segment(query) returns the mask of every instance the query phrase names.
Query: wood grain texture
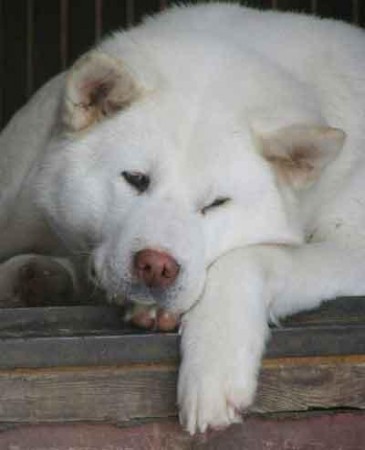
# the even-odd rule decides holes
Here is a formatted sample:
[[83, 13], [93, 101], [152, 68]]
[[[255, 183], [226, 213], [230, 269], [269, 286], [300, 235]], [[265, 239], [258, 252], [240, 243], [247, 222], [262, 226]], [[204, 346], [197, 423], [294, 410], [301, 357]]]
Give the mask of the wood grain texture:
[[[161, 362], [166, 363], [179, 361], [179, 335], [171, 333], [163, 334], [159, 333], [109, 334], [103, 335], [96, 335], [29, 337], [25, 338], [21, 337], [0, 339], [0, 369], [21, 367], [25, 368], [70, 366], [109, 365]], [[365, 326], [349, 327], [313, 327], [275, 330], [266, 350], [266, 355], [270, 357], [347, 355], [352, 354], [364, 354], [365, 338]]]
[[33, 43], [30, 56], [32, 69], [32, 84], [31, 89], [33, 92], [41, 86], [53, 76], [62, 70], [60, 46], [61, 34], [60, 26], [61, 22], [60, 18], [61, 14], [60, 6], [61, 2], [54, 4], [52, 2], [40, 0], [33, 0], [32, 17], [30, 18], [33, 23]]
[[0, 422], [62, 422], [82, 420], [124, 422], [133, 419], [170, 416], [176, 413], [175, 404], [176, 368], [163, 366], [137, 366], [135, 367], [119, 367], [79, 368], [65, 369], [0, 372]]
[[[92, 421], [125, 422], [132, 420], [176, 416], [176, 387], [177, 365], [159, 365], [136, 365], [120, 367], [100, 367], [43, 369], [0, 371], [0, 422], [19, 422], [30, 423], [45, 422]], [[325, 359], [295, 358], [266, 361], [261, 372], [257, 399], [252, 409], [253, 412], [307, 411], [311, 409], [350, 408], [365, 409], [365, 357], [332, 358]]]
[[[170, 333], [166, 334], [157, 333], [143, 334], [121, 334], [38, 337], [23, 337], [0, 339], [0, 368], [7, 369], [20, 367], [25, 368], [70, 366], [109, 365], [162, 362], [163, 363], [175, 362], [179, 360], [179, 335]], [[266, 351], [266, 355], [270, 357], [297, 356], [316, 356], [360, 354], [364, 354], [365, 327], [344, 327], [337, 327], [280, 329], [275, 331]]]
[[296, 358], [287, 358], [275, 360], [269, 360], [264, 363], [260, 376], [260, 388], [252, 411], [260, 412], [299, 411], [315, 409], [344, 408], [354, 408], [365, 409], [365, 355], [360, 357]]
[[[179, 336], [175, 333], [165, 333], [143, 332], [124, 323], [121, 308], [101, 306], [82, 306], [78, 307], [25, 308], [0, 310], [0, 370], [21, 367], [45, 367], [107, 365], [116, 365], [138, 363], [171, 363], [179, 360]], [[272, 337], [267, 346], [266, 357], [315, 356], [365, 354], [365, 302], [363, 298], [349, 298], [327, 303], [319, 310], [298, 315], [284, 322], [281, 327], [273, 327]]]
[[[18, 308], [14, 309], [0, 308], [0, 338], [36, 336], [68, 336], [84, 334], [89, 335], [101, 335], [112, 331], [127, 334], [136, 333], [137, 329], [126, 325], [123, 319], [123, 308], [114, 306], [106, 306], [102, 301], [94, 300], [93, 304], [97, 302], [99, 306], [92, 305], [82, 306], [63, 306], [28, 308]], [[336, 326], [361, 325], [365, 324], [365, 297], [342, 298], [323, 303], [322, 307], [314, 310], [298, 314], [282, 321], [280, 329], [310, 326]]]
[[27, 91], [27, 63], [28, 59], [27, 50], [28, 49], [27, 42], [28, 35], [27, 24], [27, 5], [25, 0], [20, 0], [16, 2], [2, 0], [2, 28], [1, 32], [2, 44], [2, 64], [0, 68], [3, 75], [2, 84], [7, 87], [3, 91], [2, 100], [3, 118], [3, 122], [0, 126], [6, 123], [10, 117], [25, 101], [29, 93]]
[[[80, 55], [88, 50], [94, 45], [96, 38], [96, 28], [95, 5], [94, 1], [86, 0], [69, 1], [68, 6], [68, 34], [69, 32], [68, 41], [69, 46], [68, 50], [69, 64], [73, 63]], [[53, 1], [53, 6], [55, 6], [54, 0]]]
[[302, 450], [363, 450], [365, 441], [364, 414], [352, 412], [333, 415], [315, 414], [301, 414], [294, 417], [247, 417], [242, 424], [233, 426], [224, 431], [212, 432], [192, 437], [182, 430], [176, 420], [156, 420], [151, 423], [143, 423], [129, 427], [120, 427], [102, 424], [49, 424], [14, 427], [0, 433], [0, 448], [8, 450], [143, 450]]
[[294, 326], [313, 325], [322, 325], [327, 324], [336, 325], [347, 324], [345, 325], [356, 324], [360, 324], [365, 323], [365, 297], [343, 297], [333, 300], [324, 302], [320, 308], [297, 314], [282, 321], [282, 325]]

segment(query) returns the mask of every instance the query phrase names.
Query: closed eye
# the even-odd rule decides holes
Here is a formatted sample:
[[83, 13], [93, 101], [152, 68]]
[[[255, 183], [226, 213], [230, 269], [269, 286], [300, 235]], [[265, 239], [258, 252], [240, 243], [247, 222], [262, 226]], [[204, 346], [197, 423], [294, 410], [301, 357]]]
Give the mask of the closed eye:
[[230, 198], [226, 197], [217, 197], [213, 202], [206, 206], [201, 209], [200, 211], [203, 215], [207, 213], [208, 211], [212, 209], [217, 208], [225, 204], [231, 200]]
[[123, 171], [121, 174], [125, 181], [131, 186], [139, 193], [141, 193], [145, 192], [148, 188], [150, 184], [150, 180], [149, 176], [143, 173], [139, 172], [137, 172]]

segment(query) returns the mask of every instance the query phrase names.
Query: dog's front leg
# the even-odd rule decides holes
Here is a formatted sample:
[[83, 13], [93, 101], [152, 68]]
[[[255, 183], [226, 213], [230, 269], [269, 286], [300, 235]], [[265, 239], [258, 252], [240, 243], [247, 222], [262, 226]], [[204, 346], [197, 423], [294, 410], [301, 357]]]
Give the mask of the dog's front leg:
[[270, 313], [275, 317], [283, 317], [304, 310], [312, 309], [319, 306], [323, 300], [330, 300], [340, 296], [353, 296], [365, 294], [365, 245], [360, 240], [358, 245], [345, 245], [340, 242], [325, 242], [311, 243], [303, 246], [290, 248], [273, 247], [270, 256], [271, 260], [272, 300], [270, 307]]
[[364, 271], [365, 249], [360, 246], [353, 248], [334, 242], [323, 242], [298, 247], [266, 245], [234, 250], [221, 258], [209, 269], [205, 290], [201, 299], [183, 318], [181, 343], [182, 359], [179, 377], [178, 395], [181, 423], [192, 433], [205, 430], [209, 427], [222, 427], [239, 420], [239, 411], [251, 404], [256, 388], [257, 374], [268, 331], [267, 322], [269, 315], [274, 318], [317, 307], [323, 300], [342, 295], [360, 295], [365, 293], [365, 280]]
[[242, 249], [233, 251], [219, 259], [209, 270], [205, 291], [199, 302], [184, 317], [182, 323], [182, 339], [181, 343], [182, 359], [179, 376], [178, 397], [180, 412], [180, 420], [191, 434], [197, 431], [204, 432], [208, 427], [217, 428], [224, 427], [240, 419], [239, 412], [252, 402], [256, 388], [258, 370], [268, 332], [266, 306], [269, 293], [265, 273], [260, 256], [255, 250]]

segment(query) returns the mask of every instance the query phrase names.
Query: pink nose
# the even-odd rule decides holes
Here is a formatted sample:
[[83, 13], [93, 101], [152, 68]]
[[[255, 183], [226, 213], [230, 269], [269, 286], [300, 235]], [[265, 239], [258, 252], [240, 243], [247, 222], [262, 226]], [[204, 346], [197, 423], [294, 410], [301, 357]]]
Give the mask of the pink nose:
[[169, 254], [151, 249], [145, 249], [136, 253], [134, 259], [134, 271], [137, 278], [144, 282], [144, 284], [150, 287], [161, 288], [166, 288], [173, 284], [176, 279], [180, 269], [178, 263]]

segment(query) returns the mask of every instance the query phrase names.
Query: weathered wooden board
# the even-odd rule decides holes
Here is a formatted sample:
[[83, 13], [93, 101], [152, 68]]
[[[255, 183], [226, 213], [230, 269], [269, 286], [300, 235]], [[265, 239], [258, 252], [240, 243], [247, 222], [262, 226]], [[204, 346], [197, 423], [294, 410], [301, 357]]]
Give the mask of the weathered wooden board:
[[265, 360], [260, 376], [260, 385], [255, 403], [251, 411], [261, 412], [295, 411], [338, 408], [354, 408], [365, 409], [365, 355], [361, 356], [354, 356], [293, 358]]
[[0, 448], [8, 450], [103, 450], [259, 450], [363, 450], [365, 440], [364, 413], [342, 413], [334, 415], [303, 414], [298, 417], [267, 417], [263, 418], [253, 417], [248, 418], [240, 425], [236, 425], [224, 431], [210, 433], [193, 437], [182, 431], [175, 420], [156, 421], [125, 428], [108, 425], [82, 423], [70, 425], [54, 425], [26, 426], [11, 428], [0, 434]]
[[[160, 333], [144, 332], [125, 325], [120, 308], [83, 306], [85, 307], [65, 307], [0, 310], [0, 368], [114, 365], [140, 363], [171, 363], [179, 360], [179, 336], [175, 333]], [[326, 304], [318, 311], [299, 315], [283, 323], [283, 326], [273, 328], [266, 355], [272, 357], [345, 355], [365, 354], [365, 301], [361, 299], [345, 299]]]
[[[0, 368], [25, 368], [70, 366], [107, 365], [161, 362], [165, 363], [178, 361], [179, 357], [179, 337], [175, 334], [120, 334], [67, 336], [14, 338], [0, 339]], [[338, 326], [330, 327], [287, 328], [274, 330], [272, 338], [269, 343], [266, 354], [270, 357], [295, 356], [315, 356], [364, 354], [365, 338], [365, 326]]]
[[[0, 310], [0, 422], [27, 423], [77, 421], [81, 420], [123, 422], [141, 419], [172, 416], [176, 414], [176, 381], [179, 338], [177, 334], [143, 333], [124, 324], [121, 308], [81, 306], [8, 310]], [[289, 319], [279, 328], [274, 328], [262, 371], [257, 399], [252, 412], [304, 411], [313, 409], [348, 408], [365, 408], [365, 300], [352, 298], [326, 303], [320, 310], [301, 314]]]
[[[103, 334], [113, 331], [127, 333], [136, 333], [136, 328], [127, 327], [123, 319], [123, 307], [100, 305], [74, 306], [64, 306], [29, 308], [0, 309], [0, 338], [35, 336], [54, 336], [58, 335], [67, 336], [85, 334]], [[283, 327], [291, 327], [313, 325], [348, 325], [365, 324], [365, 297], [349, 297], [323, 303], [321, 308], [295, 315], [282, 322]]]
[[[176, 365], [136, 365], [121, 367], [99, 367], [15, 370], [7, 371], [0, 371], [0, 422], [23, 422], [28, 423], [47, 422], [90, 421], [127, 422], [132, 420], [174, 416], [176, 412]], [[285, 358], [278, 360], [265, 360], [261, 374], [257, 400], [252, 408], [253, 412], [305, 411], [310, 409], [349, 408], [365, 409], [365, 357], [291, 358]]]

